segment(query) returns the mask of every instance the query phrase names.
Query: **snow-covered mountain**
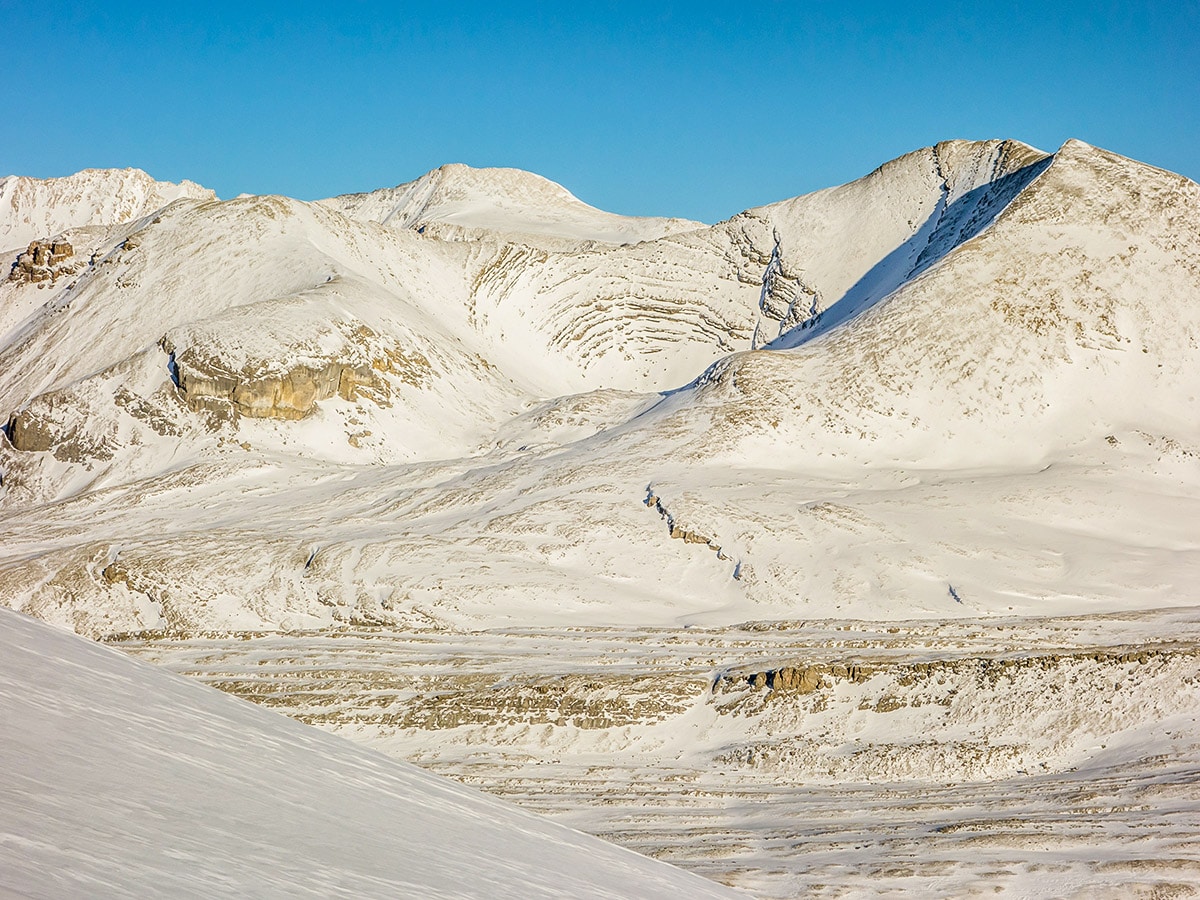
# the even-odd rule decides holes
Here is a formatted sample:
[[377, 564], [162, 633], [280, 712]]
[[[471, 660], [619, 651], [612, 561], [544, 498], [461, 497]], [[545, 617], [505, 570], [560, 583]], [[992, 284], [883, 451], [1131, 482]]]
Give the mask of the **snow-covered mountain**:
[[111, 226], [135, 220], [154, 212], [172, 201], [183, 198], [197, 200], [216, 199], [212, 191], [186, 180], [178, 184], [158, 181], [139, 169], [128, 168], [121, 170], [88, 169], [70, 176], [43, 180], [19, 176], [0, 177], [0, 246], [6, 249], [23, 247], [32, 240], [57, 235], [69, 229], [92, 226]]
[[[530, 173], [448, 166], [398, 188], [307, 203], [281, 197], [189, 197], [146, 188], [118, 211], [99, 203], [126, 174], [93, 172], [27, 187], [23, 206], [0, 207], [0, 228], [21, 234], [0, 289], [0, 584], [0, 603], [123, 647], [398, 756], [416, 759], [767, 897], [844, 889], [840, 879], [920, 893], [961, 893], [985, 883], [1023, 894], [1176, 889], [1196, 873], [1195, 621], [1200, 593], [1200, 185], [1074, 140], [1050, 155], [1013, 141], [946, 142], [899, 157], [853, 183], [747, 211], [715, 225], [609, 216]], [[1143, 843], [1118, 846], [1094, 815], [1099, 795]], [[858, 823], [865, 808], [883, 817], [869, 839]], [[913, 846], [936, 846], [939, 858], [914, 859]], [[927, 814], [936, 787], [941, 820]]]
[[673, 233], [704, 228], [702, 223], [676, 218], [625, 217], [602, 211], [581, 202], [560, 185], [526, 171], [501, 168], [475, 169], [462, 164], [450, 164], [438, 168], [409, 183], [368, 193], [344, 195], [319, 202], [355, 220], [374, 222], [396, 229], [409, 229], [445, 239], [477, 239], [493, 235], [519, 237], [523, 243], [564, 249], [581, 242], [622, 244], [651, 240]]
[[[1200, 188], [1185, 179], [1073, 141], [1051, 156], [1014, 142], [950, 142], [903, 156], [852, 184], [749, 211], [723, 223], [626, 245], [531, 246], [501, 222], [446, 241], [409, 227], [492, 189], [496, 205], [524, 209], [545, 225], [579, 204], [557, 186], [523, 173], [450, 167], [398, 189], [311, 204], [278, 197], [177, 201], [151, 216], [101, 229], [87, 262], [49, 287], [12, 278], [1, 287], [0, 406], [11, 416], [3, 456], [7, 602], [92, 632], [167, 627], [288, 627], [346, 620], [481, 622], [517, 619], [644, 621], [826, 613], [869, 617], [1079, 611], [1191, 602], [1200, 560], [1186, 524], [1195, 512]], [[558, 236], [575, 239], [580, 218], [568, 219]]]

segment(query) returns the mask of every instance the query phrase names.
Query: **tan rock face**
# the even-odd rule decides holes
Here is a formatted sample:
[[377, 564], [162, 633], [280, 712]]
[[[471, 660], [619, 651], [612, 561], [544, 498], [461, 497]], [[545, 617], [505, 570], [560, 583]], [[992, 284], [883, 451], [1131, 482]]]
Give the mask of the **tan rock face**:
[[748, 685], [755, 691], [766, 689], [772, 692], [778, 691], [808, 694], [830, 685], [832, 679], [844, 679], [857, 683], [865, 682], [871, 675], [871, 670], [856, 663], [828, 665], [821, 664], [813, 665], [798, 664], [771, 670], [754, 672], [746, 675], [732, 674], [724, 676], [714, 687], [715, 691], [735, 690], [743, 685]]
[[54, 436], [50, 424], [35, 413], [26, 410], [14, 415], [10, 421], [8, 431], [10, 440], [15, 449], [27, 451], [41, 451], [50, 450], [54, 445]]
[[40, 241], [35, 240], [30, 243], [26, 251], [20, 254], [10, 270], [8, 281], [20, 283], [29, 283], [52, 282], [59, 277], [75, 273], [82, 265], [81, 261], [70, 262], [74, 254], [74, 249], [70, 243], [64, 240]]
[[[391, 390], [384, 374], [415, 386], [423, 386], [431, 373], [430, 363], [422, 354], [391, 347], [372, 354], [352, 343], [347, 346], [345, 352], [324, 360], [309, 360], [287, 368], [270, 366], [265, 363], [249, 363], [234, 371], [218, 357], [202, 348], [190, 347], [178, 352], [169, 336], [160, 343], [171, 357], [173, 375], [183, 400], [192, 410], [215, 412], [223, 416], [299, 420], [312, 413], [320, 401], [337, 396], [353, 401], [364, 397], [386, 406]], [[377, 335], [370, 331], [363, 338], [377, 339]]]
[[[224, 348], [195, 343], [177, 353], [170, 335], [160, 340], [160, 347], [170, 355], [170, 380], [146, 397], [120, 386], [113, 394], [107, 382], [91, 380], [36, 396], [11, 416], [3, 429], [13, 450], [51, 453], [59, 461], [86, 463], [113, 458], [114, 448], [119, 444], [117, 419], [89, 414], [101, 396], [113, 402], [114, 412], [123, 412], [160, 435], [179, 437], [191, 426], [186, 410], [204, 413], [204, 426], [214, 431], [242, 416], [296, 421], [312, 414], [320, 401], [337, 396], [349, 401], [365, 399], [386, 407], [398, 384], [423, 388], [432, 376], [432, 366], [421, 352], [405, 349], [361, 325], [340, 346], [319, 355], [308, 348], [281, 348], [281, 356], [290, 356], [290, 366], [277, 361], [243, 357], [230, 366]], [[53, 249], [39, 250], [39, 258], [50, 259]]]
[[179, 388], [186, 403], [195, 410], [213, 409], [218, 406], [228, 406], [234, 415], [242, 415], [253, 418], [270, 418], [297, 420], [309, 415], [320, 401], [337, 395], [349, 400], [357, 399], [361, 387], [380, 389], [376, 374], [369, 366], [356, 366], [333, 360], [320, 369], [302, 365], [278, 375], [256, 376], [248, 373], [228, 373], [204, 366], [187, 350], [175, 360]]
[[27, 407], [13, 415], [8, 422], [7, 434], [14, 449], [22, 451], [50, 451], [59, 460], [65, 462], [81, 462], [91, 459], [109, 459], [113, 455], [106, 432], [89, 433], [84, 418], [77, 414], [70, 392], [49, 392], [34, 399]]

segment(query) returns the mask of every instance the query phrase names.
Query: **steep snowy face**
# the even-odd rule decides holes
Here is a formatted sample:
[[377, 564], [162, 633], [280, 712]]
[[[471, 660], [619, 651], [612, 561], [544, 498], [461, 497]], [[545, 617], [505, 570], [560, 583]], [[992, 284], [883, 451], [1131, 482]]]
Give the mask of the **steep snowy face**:
[[1048, 155], [1015, 141], [966, 142], [953, 141], [920, 150], [888, 163], [864, 178], [843, 186], [746, 212], [742, 218], [767, 222], [772, 230], [774, 244], [762, 284], [754, 346], [794, 346], [852, 318], [933, 265], [960, 244], [982, 231], [1051, 161]]
[[[886, 458], [908, 465], [989, 465], [1019, 457], [1032, 462], [1073, 443], [1133, 428], [1196, 441], [1200, 305], [1200, 241], [1193, 223], [1200, 220], [1200, 187], [1188, 180], [1073, 141], [1054, 155], [948, 202], [928, 248], [949, 225], [952, 235], [933, 260], [914, 252], [916, 274], [890, 290], [887, 301], [873, 308], [864, 301], [849, 326], [830, 330], [818, 315], [813, 336], [793, 351], [731, 356], [705, 376], [696, 398], [721, 410], [710, 451], [728, 434], [731, 454], [770, 454], [773, 446], [808, 446], [851, 461]], [[1022, 187], [1012, 198], [1005, 178]]]
[[410, 229], [441, 238], [466, 240], [500, 236], [551, 248], [566, 248], [582, 242], [625, 243], [656, 239], [668, 234], [706, 227], [701, 223], [683, 219], [627, 217], [605, 212], [583, 203], [560, 185], [526, 171], [504, 168], [472, 168], [462, 164], [449, 164], [434, 170], [413, 181], [393, 188], [331, 198], [319, 202], [356, 220], [377, 222], [391, 228]]
[[130, 169], [88, 169], [67, 177], [42, 180], [19, 176], [0, 177], [0, 249], [20, 248], [33, 240], [52, 237], [68, 229], [90, 226], [110, 226], [132, 221], [153, 212], [177, 199], [215, 199], [213, 191], [186, 180], [178, 184], [156, 181], [142, 170]]

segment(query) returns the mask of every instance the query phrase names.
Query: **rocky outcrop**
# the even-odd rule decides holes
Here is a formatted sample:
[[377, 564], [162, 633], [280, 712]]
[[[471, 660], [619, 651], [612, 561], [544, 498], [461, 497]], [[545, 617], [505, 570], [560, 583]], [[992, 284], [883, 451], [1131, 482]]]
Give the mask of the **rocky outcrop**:
[[70, 390], [49, 392], [36, 397], [25, 407], [11, 416], [4, 430], [13, 448], [20, 451], [50, 451], [59, 461], [77, 463], [95, 459], [112, 459], [111, 428], [91, 428]]
[[[563, 676], [497, 685], [492, 681], [476, 678], [481, 683], [471, 689], [455, 688], [452, 678], [442, 679], [435, 691], [423, 693], [386, 716], [374, 718], [373, 722], [422, 729], [448, 729], [466, 725], [503, 726], [548, 725], [589, 730], [652, 725], [685, 712], [705, 689], [702, 680], [694, 678], [663, 678], [659, 676], [612, 676], [600, 678], [574, 673]], [[354, 721], [363, 721], [361, 714]]]
[[185, 402], [194, 410], [227, 411], [233, 416], [242, 415], [253, 418], [302, 419], [315, 409], [317, 402], [337, 395], [350, 400], [357, 399], [359, 387], [377, 387], [375, 375], [369, 367], [348, 365], [334, 360], [320, 369], [302, 365], [280, 374], [257, 377], [243, 373], [227, 373], [197, 366], [185, 355], [175, 360], [178, 386]]
[[702, 544], [717, 554], [718, 560], [728, 560], [729, 556], [724, 553], [721, 546], [715, 539], [680, 525], [676, 518], [663, 504], [661, 498], [655, 495], [652, 489], [648, 488], [644, 504], [657, 512], [667, 525], [670, 538], [682, 540], [687, 544]]
[[[1142, 665], [1179, 653], [1200, 654], [1195, 648], [1179, 648], [1166, 644], [1162, 646], [1097, 650], [1090, 649], [1001, 658], [993, 657], [969, 657], [868, 666], [855, 662], [820, 664], [798, 663], [777, 668], [747, 672], [744, 668], [723, 673], [713, 685], [713, 694], [738, 694], [748, 687], [755, 692], [767, 691], [767, 697], [777, 694], [810, 694], [833, 685], [838, 679], [861, 684], [880, 674], [887, 675], [893, 688], [903, 693], [930, 683], [945, 684], [948, 679], [964, 682], [972, 681], [981, 687], [992, 687], [1006, 679], [1011, 679], [1029, 671], [1049, 673], [1069, 664], [1090, 663], [1121, 665], [1133, 664]], [[890, 712], [910, 704], [890, 693], [862, 706], [880, 712]]]
[[838, 678], [858, 683], [864, 682], [871, 676], [871, 670], [857, 663], [826, 665], [807, 665], [801, 664], [785, 666], [775, 669], [760, 671], [749, 674], [729, 674], [722, 677], [713, 688], [718, 691], [732, 690], [748, 684], [752, 689], [808, 694], [829, 685], [831, 679]]
[[[492, 728], [547, 726], [588, 731], [654, 725], [684, 714], [705, 691], [704, 679], [696, 676], [676, 677], [571, 673], [559, 676], [520, 676], [498, 682], [493, 676], [453, 671], [415, 676], [383, 668], [373, 674], [325, 672], [319, 680], [286, 678], [277, 682], [269, 671], [250, 672], [244, 678], [227, 674], [208, 681], [212, 686], [285, 713], [306, 723], [328, 726], [348, 725], [440, 731], [471, 726]], [[374, 692], [375, 700], [368, 705], [342, 702], [366, 687]], [[156, 636], [141, 634], [132, 639], [158, 640]], [[111, 566], [103, 572], [108, 580]], [[122, 579], [120, 571], [111, 577]]]
[[52, 282], [65, 275], [74, 274], [83, 265], [82, 261], [73, 260], [74, 248], [68, 241], [60, 240], [32, 241], [25, 252], [21, 253], [13, 264], [8, 277], [9, 282], [24, 283], [37, 283]]
[[189, 348], [177, 353], [171, 339], [163, 338], [162, 347], [169, 354], [172, 376], [185, 403], [194, 410], [212, 412], [232, 418], [241, 417], [300, 420], [314, 411], [318, 402], [336, 396], [352, 401], [365, 397], [385, 406], [391, 390], [382, 376], [388, 374], [415, 385], [422, 385], [430, 370], [428, 360], [419, 353], [406, 354], [398, 349], [392, 349], [378, 354], [368, 362], [355, 359], [328, 359], [322, 364], [310, 361], [272, 370], [261, 366], [248, 366], [233, 372], [201, 350]]
[[759, 306], [760, 315], [753, 340], [753, 346], [757, 348], [781, 336], [793, 327], [807, 328], [819, 321], [823, 301], [820, 291], [806, 284], [798, 273], [792, 272], [782, 256], [778, 232], [774, 236], [774, 248], [763, 274]]
[[7, 424], [6, 431], [10, 442], [15, 449], [25, 451], [49, 451], [54, 445], [54, 435], [52, 424], [41, 416], [26, 409], [13, 415]]

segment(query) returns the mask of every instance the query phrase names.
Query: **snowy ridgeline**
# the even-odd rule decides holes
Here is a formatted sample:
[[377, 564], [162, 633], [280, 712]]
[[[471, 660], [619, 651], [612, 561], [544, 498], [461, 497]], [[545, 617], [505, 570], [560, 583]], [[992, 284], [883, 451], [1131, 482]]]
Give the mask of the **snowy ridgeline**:
[[0, 895], [41, 898], [183, 896], [480, 898], [661, 898], [735, 896], [716, 884], [558, 825], [467, 788], [207, 688], [8, 610], [0, 610], [0, 763], [5, 775], [0, 781]]
[[3, 181], [4, 217], [56, 227], [0, 287], [0, 475], [0, 565], [8, 604], [91, 635], [150, 629], [293, 629], [356, 621], [432, 627], [605, 622], [712, 623], [801, 615], [876, 619], [1065, 614], [1195, 604], [1200, 558], [1192, 534], [1200, 489], [1200, 186], [1073, 140], [1051, 156], [1014, 141], [950, 142], [906, 154], [853, 183], [748, 211], [716, 225], [610, 216], [530, 173], [449, 166], [400, 187], [309, 204], [274, 196], [217, 201], [184, 186], [149, 187], [128, 173], [87, 173], [54, 182]]

